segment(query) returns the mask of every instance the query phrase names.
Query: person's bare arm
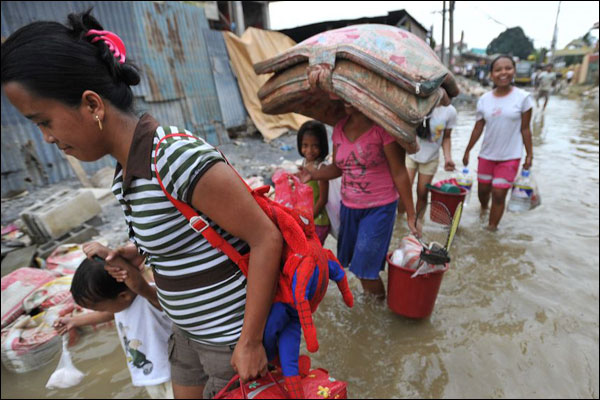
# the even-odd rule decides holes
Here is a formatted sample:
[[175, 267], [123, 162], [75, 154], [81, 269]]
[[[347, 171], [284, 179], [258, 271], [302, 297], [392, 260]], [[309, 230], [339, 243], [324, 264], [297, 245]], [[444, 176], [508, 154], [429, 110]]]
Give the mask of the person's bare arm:
[[147, 282], [139, 268], [134, 266], [121, 256], [114, 256], [110, 263], [105, 265], [105, 269], [114, 277], [116, 276], [123, 277], [123, 281], [131, 291], [143, 297], [150, 302], [153, 306], [159, 310], [163, 310], [158, 299], [156, 287], [152, 286]]
[[414, 206], [412, 196], [412, 190], [407, 170], [405, 164], [405, 151], [396, 141], [383, 146], [385, 156], [389, 165], [393, 180], [401, 200], [405, 206], [407, 217], [407, 222], [410, 232], [417, 236], [415, 207]]
[[532, 109], [530, 109], [523, 113], [522, 112], [521, 127], [521, 132], [523, 140], [524, 145], [526, 150], [526, 156], [525, 161], [522, 168], [527, 170], [531, 168], [533, 158], [532, 135], [530, 127], [530, 123], [532, 114]]
[[447, 171], [454, 171], [455, 167], [455, 164], [452, 159], [451, 152], [451, 135], [452, 129], [445, 129], [443, 138], [442, 143], [442, 148], [444, 156], [445, 163], [444, 164], [444, 169]]
[[479, 139], [483, 131], [485, 125], [485, 121], [482, 117], [482, 119], [478, 120], [475, 125], [472, 132], [470, 139], [465, 151], [463, 158], [463, 163], [466, 167], [469, 162], [469, 154], [471, 150]]
[[325, 180], [318, 181], [319, 193], [319, 198], [317, 202], [314, 206], [314, 210], [313, 217], [316, 218], [321, 212], [327, 203], [328, 199], [328, 193], [329, 181]]
[[342, 176], [342, 170], [337, 166], [335, 162], [336, 158], [336, 146], [334, 146], [332, 154], [332, 163], [328, 165], [322, 167], [318, 169], [308, 165], [304, 167], [299, 167], [300, 170], [297, 174], [303, 183], [306, 183], [311, 180], [323, 180], [327, 181]]
[[72, 317], [60, 317], [54, 322], [53, 326], [59, 335], [63, 335], [65, 333], [74, 328], [79, 327], [90, 325], [94, 325], [110, 321], [114, 319], [114, 314], [109, 312], [95, 311], [90, 313], [89, 313]]
[[299, 171], [298, 175], [303, 183], [306, 183], [311, 180], [323, 180], [327, 181], [338, 177], [342, 175], [341, 169], [334, 164], [331, 164], [318, 169], [308, 165], [303, 167], [299, 167], [300, 171]]
[[280, 232], [258, 205], [243, 183], [230, 166], [224, 163], [215, 163], [200, 179], [193, 191], [192, 205], [229, 233], [245, 241], [251, 248], [249, 263], [245, 315], [241, 335], [233, 353], [231, 364], [243, 381], [253, 379], [267, 372], [267, 362], [265, 350], [262, 343], [264, 329], [276, 287], [277, 280], [279, 275], [283, 240]]

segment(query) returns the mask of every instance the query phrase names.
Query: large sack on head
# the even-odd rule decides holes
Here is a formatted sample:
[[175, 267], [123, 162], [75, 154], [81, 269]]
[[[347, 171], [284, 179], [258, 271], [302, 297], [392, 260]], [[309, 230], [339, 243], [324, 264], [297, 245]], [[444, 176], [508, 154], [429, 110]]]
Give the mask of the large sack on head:
[[[348, 102], [400, 139], [408, 143], [415, 142], [414, 126], [427, 115], [440, 100], [445, 90], [450, 97], [458, 95], [458, 88], [452, 75], [426, 43], [413, 34], [400, 28], [386, 25], [367, 24], [347, 27], [318, 34], [306, 40], [277, 56], [254, 65], [257, 74], [275, 72], [274, 76], [260, 89], [259, 96], [264, 112], [272, 114], [293, 110], [331, 124], [331, 119], [339, 118], [343, 111], [341, 102], [329, 100], [329, 92]], [[316, 115], [328, 115], [324, 121]]]
[[[342, 100], [353, 105], [357, 109], [397, 138], [408, 144], [415, 142], [416, 128], [444, 96], [444, 89], [438, 88], [428, 97], [415, 96], [386, 79], [372, 73], [363, 66], [344, 60], [338, 60], [331, 76], [331, 90], [311, 86], [310, 81], [308, 63], [301, 63], [274, 75], [261, 88], [258, 94], [264, 112], [268, 114], [277, 114], [295, 112], [315, 119], [333, 126], [346, 115], [344, 109]], [[328, 92], [332, 93], [342, 99], [338, 101], [330, 99]]]

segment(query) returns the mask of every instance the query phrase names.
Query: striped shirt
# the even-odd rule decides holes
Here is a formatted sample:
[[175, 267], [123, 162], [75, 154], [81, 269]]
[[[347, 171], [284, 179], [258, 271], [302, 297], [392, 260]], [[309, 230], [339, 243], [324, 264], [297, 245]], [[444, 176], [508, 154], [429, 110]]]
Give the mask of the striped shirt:
[[[157, 181], [154, 164], [155, 147], [161, 138], [172, 133], [182, 133], [193, 135], [188, 131], [172, 126], [162, 127], [150, 116], [145, 113], [136, 127], [124, 177], [122, 167], [117, 165], [112, 190], [122, 207], [129, 227], [129, 236], [141, 253], [147, 256], [147, 262], [153, 269], [159, 300], [165, 312], [176, 325], [193, 340], [210, 345], [228, 345], [236, 343], [240, 335], [244, 316], [246, 292], [246, 280], [241, 272], [226, 255], [213, 248], [202, 235], [191, 229], [186, 219], [165, 195]], [[157, 165], [166, 190], [176, 199], [190, 203], [192, 193], [200, 177], [215, 163], [224, 161], [220, 153], [202, 139], [176, 137], [163, 140], [157, 156]], [[199, 213], [222, 236], [243, 255], [248, 251], [248, 244], [226, 232], [204, 215]]]

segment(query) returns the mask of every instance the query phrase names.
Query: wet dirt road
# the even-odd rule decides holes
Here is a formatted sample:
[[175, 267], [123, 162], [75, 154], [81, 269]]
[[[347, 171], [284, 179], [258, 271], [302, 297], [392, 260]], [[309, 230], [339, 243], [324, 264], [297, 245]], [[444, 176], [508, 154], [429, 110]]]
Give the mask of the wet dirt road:
[[[599, 249], [598, 104], [564, 99], [553, 96], [544, 114], [534, 110], [534, 161], [532, 172], [540, 187], [542, 206], [523, 214], [505, 213], [497, 233], [484, 230], [488, 218], [480, 218], [477, 196], [472, 196], [463, 216], [452, 250], [453, 259], [449, 271], [445, 273], [432, 317], [424, 320], [411, 320], [392, 313], [386, 305], [360, 296], [360, 284], [353, 276], [349, 282], [357, 298], [354, 309], [346, 309], [335, 286], [330, 289], [315, 316], [321, 350], [312, 356], [313, 365], [327, 368], [333, 377], [347, 381], [349, 398], [489, 398], [494, 397], [597, 398], [599, 394]], [[79, 387], [63, 390], [46, 390], [44, 386], [58, 360], [36, 371], [25, 374], [13, 374], [2, 367], [2, 398], [118, 398], [147, 397], [146, 391], [131, 385], [125, 361], [113, 327], [84, 335], [72, 351], [75, 365], [87, 374]], [[459, 166], [475, 120], [474, 106], [460, 106], [457, 125], [453, 135], [453, 159]], [[407, 232], [405, 220], [398, 218], [392, 244], [393, 250]], [[480, 142], [470, 154], [475, 161]], [[330, 237], [326, 244], [336, 246]], [[387, 283], [387, 270], [381, 275]], [[435, 180], [444, 177], [440, 171]]]

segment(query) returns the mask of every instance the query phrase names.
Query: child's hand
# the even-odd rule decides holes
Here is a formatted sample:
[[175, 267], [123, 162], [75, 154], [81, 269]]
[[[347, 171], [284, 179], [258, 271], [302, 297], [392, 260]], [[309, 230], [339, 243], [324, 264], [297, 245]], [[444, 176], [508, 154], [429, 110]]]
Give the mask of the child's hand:
[[105, 259], [111, 251], [111, 249], [103, 245], [98, 242], [87, 242], [82, 245], [83, 252], [85, 253], [87, 257], [91, 259], [95, 255], [101, 257], [99, 258]]
[[455, 169], [455, 164], [452, 159], [450, 159], [445, 161], [445, 165], [444, 167], [445, 171], [454, 171]]
[[315, 167], [308, 165], [304, 166], [299, 166], [299, 172], [295, 174], [295, 175], [299, 177], [302, 183], [306, 183], [312, 180], [313, 180], [313, 175], [315, 171]]
[[407, 215], [407, 224], [412, 235], [416, 237], [421, 237], [421, 233], [418, 230], [416, 224], [416, 217], [413, 213], [413, 215]]
[[529, 155], [527, 155], [525, 159], [525, 161], [523, 165], [523, 169], [525, 170], [529, 170], [531, 168], [532, 162], [533, 157]]
[[469, 160], [469, 152], [465, 152], [463, 158], [463, 164], [465, 167], [468, 166]]
[[60, 336], [66, 333], [70, 330], [77, 327], [76, 326], [71, 317], [62, 317], [60, 318], [59, 318], [54, 322], [53, 327], [57, 332]]

